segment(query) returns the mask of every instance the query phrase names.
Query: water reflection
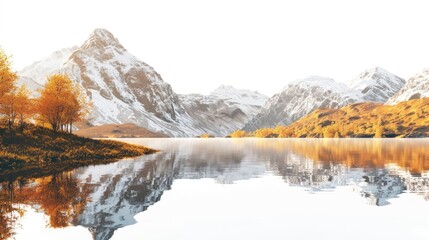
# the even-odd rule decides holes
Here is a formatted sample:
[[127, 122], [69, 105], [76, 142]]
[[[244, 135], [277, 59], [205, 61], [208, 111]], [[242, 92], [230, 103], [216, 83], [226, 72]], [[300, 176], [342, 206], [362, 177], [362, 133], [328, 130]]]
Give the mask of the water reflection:
[[213, 178], [219, 184], [230, 184], [236, 181], [272, 174], [282, 176], [287, 186], [306, 188], [309, 193], [326, 192], [340, 186], [354, 186], [356, 193], [367, 199], [369, 204], [380, 206], [389, 205], [389, 199], [396, 197], [405, 191], [421, 195], [424, 199], [429, 200], [429, 154], [426, 150], [429, 146], [429, 140], [406, 140], [316, 139], [165, 139], [132, 139], [128, 141], [162, 149], [161, 153], [101, 166], [93, 166], [42, 178], [29, 180], [21, 179], [0, 184], [0, 239], [6, 239], [13, 236], [20, 218], [24, 213], [21, 206], [28, 205], [48, 216], [48, 225], [54, 228], [79, 225], [86, 227], [93, 239], [111, 239], [115, 230], [136, 223], [134, 216], [160, 200], [163, 192], [170, 189], [175, 179], [190, 179]]

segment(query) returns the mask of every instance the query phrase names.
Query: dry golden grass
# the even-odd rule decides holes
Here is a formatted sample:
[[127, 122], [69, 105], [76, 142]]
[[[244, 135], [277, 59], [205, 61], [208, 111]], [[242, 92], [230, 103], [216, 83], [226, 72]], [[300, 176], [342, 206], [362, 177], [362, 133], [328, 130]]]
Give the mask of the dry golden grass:
[[122, 158], [135, 157], [145, 154], [155, 152], [155, 150], [141, 146], [123, 143], [122, 142], [106, 140], [97, 140], [79, 137], [72, 134], [62, 132], [58, 132], [42, 127], [31, 125], [27, 125], [23, 131], [16, 131], [9, 134], [5, 127], [0, 126], [0, 180], [22, 176], [39, 175], [48, 175], [57, 172], [61, 172], [65, 170], [87, 165], [112, 162]]

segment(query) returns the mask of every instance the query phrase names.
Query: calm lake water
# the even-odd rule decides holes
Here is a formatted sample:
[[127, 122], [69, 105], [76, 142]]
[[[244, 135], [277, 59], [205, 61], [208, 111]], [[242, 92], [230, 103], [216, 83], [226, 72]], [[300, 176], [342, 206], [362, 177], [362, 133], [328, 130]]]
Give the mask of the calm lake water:
[[390, 239], [429, 239], [429, 139], [206, 139], [122, 139], [127, 142], [144, 145], [161, 150], [160, 153], [132, 159], [127, 159], [111, 164], [86, 167], [38, 179], [23, 179], [18, 181], [0, 184], [0, 239], [111, 239], [196, 239], [258, 239]]

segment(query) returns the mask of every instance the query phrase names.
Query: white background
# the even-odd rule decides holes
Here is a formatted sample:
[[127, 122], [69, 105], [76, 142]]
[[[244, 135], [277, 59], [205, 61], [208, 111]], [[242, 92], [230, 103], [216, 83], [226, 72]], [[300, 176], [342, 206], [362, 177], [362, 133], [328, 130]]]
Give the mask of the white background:
[[156, 69], [177, 93], [208, 93], [221, 84], [228, 84], [236, 87], [259, 91], [268, 95], [274, 94], [291, 81], [311, 75], [331, 77], [338, 81], [348, 81], [366, 69], [380, 66], [403, 78], [408, 78], [429, 66], [428, 1], [362, 0], [358, 1], [324, 0], [277, 1], [273, 0], [249, 1], [219, 0], [215, 1], [185, 0], [180, 1], [172, 0], [143, 1], [79, 0], [70, 1], [48, 0], [0, 0], [0, 46], [9, 54], [13, 55], [14, 68], [18, 70], [62, 48], [82, 44], [94, 28], [105, 28], [112, 32], [129, 51]]

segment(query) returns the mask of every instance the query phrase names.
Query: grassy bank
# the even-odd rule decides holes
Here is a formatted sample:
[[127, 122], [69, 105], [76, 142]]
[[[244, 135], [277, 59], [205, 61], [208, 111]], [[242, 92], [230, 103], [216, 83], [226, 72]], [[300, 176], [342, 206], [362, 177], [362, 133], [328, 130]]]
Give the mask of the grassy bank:
[[30, 177], [36, 177], [72, 169], [76, 167], [113, 162], [123, 158], [134, 157], [155, 152], [155, 150], [141, 146], [133, 145], [115, 141], [105, 140], [97, 140], [79, 137], [72, 134], [61, 132], [55, 132], [49, 129], [32, 125], [28, 125], [21, 131], [17, 131], [9, 132], [6, 127], [0, 126], [0, 181], [5, 180], [12, 180], [21, 176]]

